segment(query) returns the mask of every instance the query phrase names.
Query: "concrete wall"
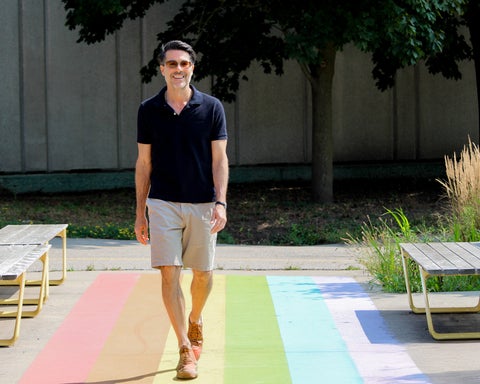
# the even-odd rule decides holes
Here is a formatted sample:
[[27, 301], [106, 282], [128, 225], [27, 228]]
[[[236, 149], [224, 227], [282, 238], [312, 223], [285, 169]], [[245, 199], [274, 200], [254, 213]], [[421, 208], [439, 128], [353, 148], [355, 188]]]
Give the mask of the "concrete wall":
[[[140, 101], [156, 93], [164, 85], [160, 77], [147, 85], [141, 84], [139, 70], [149, 59], [156, 44], [156, 34], [175, 13], [173, 6], [157, 6], [149, 12], [144, 20], [129, 21], [118, 33], [95, 45], [76, 44], [77, 33], [65, 27], [65, 11], [60, 0], [9, 0], [2, 4], [0, 19], [0, 80], [3, 88], [0, 97], [0, 172], [9, 173], [132, 169], [136, 158], [136, 113]], [[372, 65], [369, 56], [348, 45], [337, 57], [334, 85], [334, 122], [335, 162], [344, 162], [441, 159], [445, 155], [462, 148], [470, 136], [478, 142], [478, 119], [473, 64], [467, 62], [462, 68], [464, 80], [457, 82], [429, 75], [423, 65], [407, 69], [398, 74], [396, 88], [383, 93], [377, 91], [371, 76]], [[309, 85], [295, 62], [287, 63], [285, 76], [266, 75], [253, 65], [248, 74], [250, 81], [241, 83], [236, 104], [225, 104], [230, 138], [228, 151], [232, 165], [290, 164], [306, 164], [311, 159], [311, 110]], [[203, 81], [197, 88], [209, 92], [209, 81]]]

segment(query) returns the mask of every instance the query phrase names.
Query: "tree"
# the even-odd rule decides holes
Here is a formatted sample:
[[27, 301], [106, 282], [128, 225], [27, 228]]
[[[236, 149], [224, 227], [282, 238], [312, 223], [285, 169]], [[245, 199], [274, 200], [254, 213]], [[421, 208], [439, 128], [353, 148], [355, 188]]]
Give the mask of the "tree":
[[[197, 80], [213, 75], [212, 93], [225, 101], [233, 101], [241, 79], [246, 79], [245, 73], [252, 62], [259, 62], [266, 73], [282, 74], [284, 61], [290, 59], [296, 60], [310, 83], [312, 94], [312, 188], [314, 202], [329, 202], [333, 200], [333, 145], [332, 122], [332, 90], [336, 53], [350, 42], [365, 52], [372, 53], [373, 73], [378, 89], [385, 90], [393, 85], [396, 71], [432, 57], [442, 71], [442, 50], [449, 44], [449, 32], [459, 26], [456, 23], [465, 5], [465, 0], [321, 0], [227, 0], [186, 0], [177, 14], [157, 36], [159, 44], [150, 61], [141, 71], [143, 81], [149, 82], [158, 72], [157, 54], [162, 43], [179, 38], [191, 43], [201, 56], [196, 71]], [[71, 29], [79, 28], [79, 41], [92, 43], [103, 40], [106, 35], [120, 28], [127, 18], [142, 17], [154, 3], [164, 3], [164, 0], [63, 0], [67, 14], [67, 26]], [[468, 57], [468, 49], [454, 58]]]

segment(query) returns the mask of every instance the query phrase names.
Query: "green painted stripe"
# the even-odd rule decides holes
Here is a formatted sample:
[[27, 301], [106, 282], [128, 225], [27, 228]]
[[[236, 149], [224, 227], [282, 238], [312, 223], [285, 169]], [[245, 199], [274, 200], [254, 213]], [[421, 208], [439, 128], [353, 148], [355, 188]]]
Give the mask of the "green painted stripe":
[[227, 298], [226, 308], [225, 384], [230, 384], [246, 383], [250, 384], [261, 383], [287, 384], [291, 382], [288, 366], [272, 300], [265, 276], [240, 276], [228, 275], [226, 289]]

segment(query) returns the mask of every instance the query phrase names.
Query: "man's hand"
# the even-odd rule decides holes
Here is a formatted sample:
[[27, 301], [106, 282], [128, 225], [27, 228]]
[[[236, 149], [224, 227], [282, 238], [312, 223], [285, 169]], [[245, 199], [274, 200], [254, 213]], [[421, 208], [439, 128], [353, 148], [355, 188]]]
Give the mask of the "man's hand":
[[213, 213], [211, 223], [212, 224], [211, 233], [214, 234], [219, 232], [224, 229], [225, 226], [227, 222], [226, 208], [220, 204], [216, 204], [213, 210]]
[[136, 237], [139, 242], [144, 245], [147, 245], [149, 240], [148, 229], [148, 222], [146, 218], [147, 217], [137, 217], [136, 221], [135, 222], [135, 231]]

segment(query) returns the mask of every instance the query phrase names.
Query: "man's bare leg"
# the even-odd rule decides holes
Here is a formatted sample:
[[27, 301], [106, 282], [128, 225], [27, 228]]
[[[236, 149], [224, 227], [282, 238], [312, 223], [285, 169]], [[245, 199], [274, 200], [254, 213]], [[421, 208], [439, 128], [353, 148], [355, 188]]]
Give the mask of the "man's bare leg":
[[165, 266], [160, 268], [162, 277], [162, 295], [165, 306], [170, 319], [171, 324], [176, 334], [178, 342], [180, 358], [176, 368], [177, 372], [177, 378], [182, 379], [192, 379], [197, 377], [197, 361], [186, 331], [185, 306], [185, 301], [180, 282], [181, 274], [181, 267], [171, 266]]
[[212, 281], [213, 271], [197, 271], [193, 270], [193, 277], [191, 286], [192, 306], [192, 310], [188, 318], [189, 322], [188, 331], [188, 336], [196, 359], [198, 360], [201, 355], [203, 347], [203, 321], [201, 317], [202, 312], [212, 288]]
[[180, 285], [181, 267], [177, 266], [163, 266], [160, 267], [162, 278], [162, 293], [163, 301], [169, 317], [170, 321], [178, 340], [179, 347], [184, 346], [191, 346], [187, 336], [185, 312], [185, 299]]
[[189, 317], [189, 321], [193, 323], [199, 323], [201, 320], [201, 316], [202, 312], [212, 288], [213, 282], [213, 271], [201, 271], [193, 270], [193, 277], [191, 285], [192, 309]]

